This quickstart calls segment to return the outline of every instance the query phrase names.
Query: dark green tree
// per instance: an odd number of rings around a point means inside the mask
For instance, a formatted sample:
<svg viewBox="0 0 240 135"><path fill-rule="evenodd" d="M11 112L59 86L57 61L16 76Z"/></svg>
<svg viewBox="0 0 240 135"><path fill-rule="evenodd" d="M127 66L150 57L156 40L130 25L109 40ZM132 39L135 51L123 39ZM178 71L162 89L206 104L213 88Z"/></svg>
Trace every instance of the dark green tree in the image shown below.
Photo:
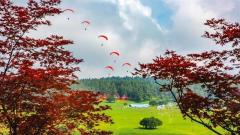
<svg viewBox="0 0 240 135"><path fill-rule="evenodd" d="M146 129L155 129L158 127L156 126L161 126L162 125L162 121L157 118L151 117L149 118L144 118L140 121L140 125L144 127Z"/></svg>

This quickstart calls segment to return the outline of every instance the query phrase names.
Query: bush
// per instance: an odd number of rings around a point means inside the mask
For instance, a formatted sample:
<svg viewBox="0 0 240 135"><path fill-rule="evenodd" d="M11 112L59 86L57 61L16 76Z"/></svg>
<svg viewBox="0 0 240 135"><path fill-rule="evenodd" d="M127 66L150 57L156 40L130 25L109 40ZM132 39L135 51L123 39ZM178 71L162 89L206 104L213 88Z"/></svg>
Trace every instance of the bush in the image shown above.
<svg viewBox="0 0 240 135"><path fill-rule="evenodd" d="M168 103L168 101L162 100L151 100L153 101L149 101L149 105L154 106L163 105Z"/></svg>
<svg viewBox="0 0 240 135"><path fill-rule="evenodd" d="M167 100L162 100L158 101L158 104L161 105L165 105L172 102L173 101Z"/></svg>
<svg viewBox="0 0 240 135"><path fill-rule="evenodd" d="M152 117L148 118L145 118L140 121L140 125L144 127L146 129L155 129L158 127L156 126L161 126L162 125L162 121L159 120L159 119Z"/></svg>
<svg viewBox="0 0 240 135"><path fill-rule="evenodd" d="M158 101L154 100L150 101L149 100L149 105L154 106L155 106L159 105Z"/></svg>

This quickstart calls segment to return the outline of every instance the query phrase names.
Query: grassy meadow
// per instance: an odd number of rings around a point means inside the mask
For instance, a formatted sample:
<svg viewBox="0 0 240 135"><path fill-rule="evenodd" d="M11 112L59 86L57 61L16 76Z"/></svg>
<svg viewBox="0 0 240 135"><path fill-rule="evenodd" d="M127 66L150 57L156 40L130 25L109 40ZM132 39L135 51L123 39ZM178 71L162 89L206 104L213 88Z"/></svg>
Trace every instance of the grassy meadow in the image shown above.
<svg viewBox="0 0 240 135"><path fill-rule="evenodd" d="M113 131L113 135L216 135L212 133L212 132L198 124L190 121L191 120L184 120L181 114L177 108L176 107L166 108L158 111L156 107L144 108L131 108L127 106L124 105L125 101L118 101L114 103L109 103L105 102L102 104L112 106L112 110L105 111L105 113L112 117L114 124L104 124L99 127L101 129ZM142 129L140 125L139 126L139 121L143 118L148 117L152 117L152 116L160 119L163 123L163 125L158 127L157 129L151 130ZM4 125L0 125L0 130L3 135L7 135L7 130L2 126ZM80 133L76 132L72 134L75 135L80 135L78 134ZM130 104L134 102L126 102Z"/></svg>
<svg viewBox="0 0 240 135"><path fill-rule="evenodd" d="M112 107L112 110L110 110L106 111L107 114L111 116L115 123L111 125L101 125L100 129L101 128L106 130L110 130L114 132L114 135L214 135L212 132L196 123L194 123L189 120L185 120L183 119L181 114L177 108L176 107L161 109L163 110L157 110L156 107L144 108L132 108L125 106L123 101L118 101L115 103L103 103ZM163 123L163 125L154 130L149 130L141 129L139 122L142 118L146 117L150 117L153 116L159 118ZM128 102L129 105L132 102Z"/></svg>

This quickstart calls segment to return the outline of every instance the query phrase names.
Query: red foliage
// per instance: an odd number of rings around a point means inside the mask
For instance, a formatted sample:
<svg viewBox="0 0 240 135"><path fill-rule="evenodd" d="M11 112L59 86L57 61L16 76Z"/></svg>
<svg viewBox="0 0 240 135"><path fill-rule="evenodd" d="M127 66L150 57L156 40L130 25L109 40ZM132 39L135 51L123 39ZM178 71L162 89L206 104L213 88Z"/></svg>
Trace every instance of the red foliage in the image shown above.
<svg viewBox="0 0 240 135"><path fill-rule="evenodd" d="M99 94L86 91L71 91L70 86L75 83L77 78L75 74L79 69L76 65L83 61L73 57L72 53L64 49L64 46L74 43L69 40L65 40L62 36L52 35L44 39L38 39L26 36L31 30L37 30L38 26L43 25L51 25L50 21L46 19L46 16L53 16L64 12L58 6L61 0L43 0L39 1L31 0L28 1L27 7L17 6L8 0L0 0L0 122L6 125L9 129L9 134L15 135L20 134L69 134L74 129L79 130L83 135L88 134L110 134L110 132L99 130L95 128L100 122L112 123L111 119L100 111L102 111L110 108L107 106L100 106ZM60 128L61 124L65 127Z"/></svg>
<svg viewBox="0 0 240 135"><path fill-rule="evenodd" d="M218 44L224 45L233 42L232 49L220 51L209 51L198 54L191 54L184 56L177 55L174 51L167 51L165 55L155 58L152 63L144 64L140 64L140 69L136 69L136 75L141 75L144 77L149 76L153 77L162 88L164 90L171 92L176 102L184 117L187 117L196 122L203 125L215 133L221 135L222 133L215 128L219 126L233 135L236 135L240 133L240 93L239 89L240 73L239 67L240 57L240 48L238 47L240 36L239 34L240 28L238 23L234 24L227 23L223 20L217 20L213 19L207 21L206 25L207 25L214 29L217 33L211 34L207 31L204 36L214 40ZM195 90L204 92L204 96L194 92ZM167 80L166 83L159 82L159 80ZM201 86L201 89L194 87L192 86Z"/></svg>
<svg viewBox="0 0 240 135"><path fill-rule="evenodd" d="M215 33L213 33L205 32L204 37L212 39L218 44L223 45L227 44L225 43L233 42L233 47L238 45L240 41L240 27L239 23L229 23L227 22L223 19L219 19L217 20L213 18L214 19L208 20L206 20L208 21L204 24L215 30Z"/></svg>

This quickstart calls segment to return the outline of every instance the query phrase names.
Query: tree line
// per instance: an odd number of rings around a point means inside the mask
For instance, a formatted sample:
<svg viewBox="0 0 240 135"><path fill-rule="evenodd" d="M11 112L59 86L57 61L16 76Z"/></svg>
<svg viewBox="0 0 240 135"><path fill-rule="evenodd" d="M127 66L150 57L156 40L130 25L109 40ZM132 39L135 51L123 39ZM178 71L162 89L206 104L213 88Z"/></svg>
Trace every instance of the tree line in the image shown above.
<svg viewBox="0 0 240 135"><path fill-rule="evenodd" d="M82 79L77 82L79 83L74 85L73 84L72 89L85 89L93 91L96 91L107 95L108 96L112 96L117 95L120 97L127 96L129 100L135 101L138 102L156 99L158 99L165 103L173 101L173 99L170 92L165 91L161 89L159 89L159 85L155 83L154 79L150 78L132 77L109 77L111 78L87 79ZM196 88L195 92L201 95L204 95L204 92L202 91L200 86L196 85L192 86L190 86ZM163 84L167 82L166 80L159 81Z"/></svg>
<svg viewBox="0 0 240 135"><path fill-rule="evenodd" d="M109 96L115 95L119 95L119 97L127 96L129 98L128 99L139 102L141 101L150 100L154 98L158 98L161 96L158 96L164 94L165 96L168 95L167 97L171 98L170 93L162 93L159 91L159 87L153 80L149 78L145 79L138 77L110 77L110 78L90 79L83 79L79 80L79 84L72 86L73 89L86 89L103 93Z"/></svg>

